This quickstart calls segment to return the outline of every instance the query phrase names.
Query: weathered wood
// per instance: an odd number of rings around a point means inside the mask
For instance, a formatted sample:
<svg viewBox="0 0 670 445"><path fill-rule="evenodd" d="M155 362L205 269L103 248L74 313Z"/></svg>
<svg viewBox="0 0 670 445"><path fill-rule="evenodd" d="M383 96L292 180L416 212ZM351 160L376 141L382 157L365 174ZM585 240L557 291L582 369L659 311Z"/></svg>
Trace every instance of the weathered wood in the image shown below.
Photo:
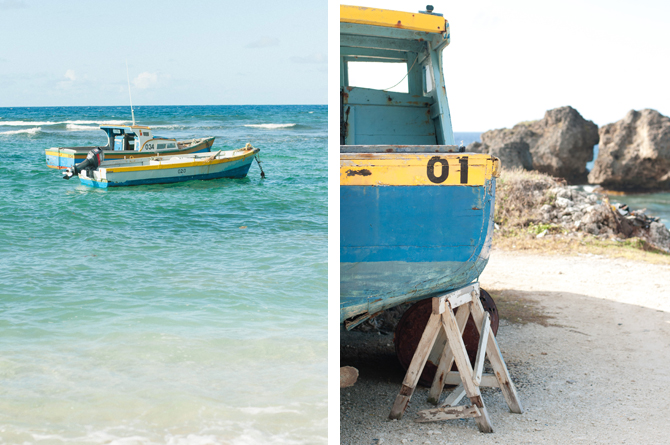
<svg viewBox="0 0 670 445"><path fill-rule="evenodd" d="M487 411L482 399L479 387L473 382L473 370L466 349L459 331L457 322L452 311L447 311L442 316L442 324L444 328L453 353L456 365L461 375L463 384L466 392L472 404L476 406L480 409L480 415L474 418L481 432L491 433L493 430ZM471 310L475 305L473 304Z"/></svg>
<svg viewBox="0 0 670 445"><path fill-rule="evenodd" d="M480 385L480 387L499 387L499 383L496 376L490 373L483 373ZM459 372L455 371L449 371L444 380L444 385L459 385L461 382L461 377Z"/></svg>
<svg viewBox="0 0 670 445"><path fill-rule="evenodd" d="M446 308L446 301L447 295L442 295L444 296L432 298L432 313L437 314L441 314L445 312Z"/></svg>
<svg viewBox="0 0 670 445"><path fill-rule="evenodd" d="M464 387L461 382L450 394L444 401L440 406L455 406L465 395L465 391Z"/></svg>
<svg viewBox="0 0 670 445"><path fill-rule="evenodd" d="M493 332L489 329L486 351L490 362L498 381L498 384L509 407L511 412L522 414L523 409L515 387L512 381L498 345L497 341ZM479 299L472 304L472 315L477 327L481 326L486 312L484 310Z"/></svg>
<svg viewBox="0 0 670 445"><path fill-rule="evenodd" d="M441 394L445 384L445 375L451 370L454 361L448 340L444 346L438 365L430 391L428 399L428 402L437 405ZM462 305L457 309L456 318L461 336L465 328L470 312L470 305Z"/></svg>
<svg viewBox="0 0 670 445"><path fill-rule="evenodd" d="M478 407L474 406L457 406L455 407L443 407L419 411L418 416L415 422L420 423L463 418L476 417L482 416Z"/></svg>
<svg viewBox="0 0 670 445"><path fill-rule="evenodd" d="M449 294L447 294L447 299L451 308L454 309L462 305L463 304L471 302L473 299L473 292L478 296L478 283L474 283L474 284L467 286Z"/></svg>
<svg viewBox="0 0 670 445"><path fill-rule="evenodd" d="M389 415L389 419L401 419L404 412L417 384L427 359L437 337L437 333L440 328L442 315L437 314L431 314L428 322L406 373L402 386Z"/></svg>
<svg viewBox="0 0 670 445"><path fill-rule="evenodd" d="M486 350L489 330L490 330L490 316L488 312L485 315L484 320L480 329L480 337L477 352L474 368L474 381L476 385L480 386L483 371L486 354Z"/></svg>

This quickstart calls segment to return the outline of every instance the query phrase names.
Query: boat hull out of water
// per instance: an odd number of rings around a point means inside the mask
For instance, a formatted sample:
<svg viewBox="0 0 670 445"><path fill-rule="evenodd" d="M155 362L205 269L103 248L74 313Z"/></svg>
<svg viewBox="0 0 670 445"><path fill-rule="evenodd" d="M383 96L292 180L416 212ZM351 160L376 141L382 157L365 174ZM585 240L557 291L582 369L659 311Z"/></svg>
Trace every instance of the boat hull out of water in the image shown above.
<svg viewBox="0 0 670 445"><path fill-rule="evenodd" d="M487 264L491 246L495 190L498 160L488 155L466 153L342 153L340 157L340 277L341 321L363 314L370 315L405 302L418 300L464 286L477 278ZM352 148L343 146L342 151Z"/></svg>

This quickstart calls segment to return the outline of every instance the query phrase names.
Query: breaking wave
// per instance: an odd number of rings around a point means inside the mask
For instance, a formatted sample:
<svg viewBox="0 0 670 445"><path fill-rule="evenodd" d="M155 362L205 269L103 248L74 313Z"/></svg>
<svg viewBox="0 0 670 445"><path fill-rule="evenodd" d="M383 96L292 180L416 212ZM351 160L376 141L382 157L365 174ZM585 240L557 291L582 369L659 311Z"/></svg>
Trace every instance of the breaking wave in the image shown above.
<svg viewBox="0 0 670 445"><path fill-rule="evenodd" d="M247 124L243 125L246 127L261 128L270 129L289 128L294 127L298 124L293 123L289 123L291 124Z"/></svg>
<svg viewBox="0 0 670 445"><path fill-rule="evenodd" d="M99 127L95 126L80 125L76 124L75 124L70 123L66 124L66 129L70 131L94 131L99 130Z"/></svg>
<svg viewBox="0 0 670 445"><path fill-rule="evenodd" d="M78 120L56 121L5 121L3 120L1 126L32 126L36 125L43 126L70 124L75 125L87 125L85 124L94 125L121 125L129 123L129 121L123 120Z"/></svg>
<svg viewBox="0 0 670 445"><path fill-rule="evenodd" d="M16 130L7 131L3 132L0 132L0 135L5 135L26 134L31 134L33 135L41 131L41 127L33 127L35 128Z"/></svg>

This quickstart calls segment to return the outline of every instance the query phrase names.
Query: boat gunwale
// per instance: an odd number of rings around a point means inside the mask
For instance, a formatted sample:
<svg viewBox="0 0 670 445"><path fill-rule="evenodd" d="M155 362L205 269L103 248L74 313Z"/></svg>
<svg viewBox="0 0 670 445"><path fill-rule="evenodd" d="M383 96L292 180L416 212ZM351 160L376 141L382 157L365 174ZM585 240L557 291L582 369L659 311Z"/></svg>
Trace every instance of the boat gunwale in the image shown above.
<svg viewBox="0 0 670 445"><path fill-rule="evenodd" d="M253 156L261 150L257 148L255 148L239 155L234 155L228 158L216 159L206 160L208 159L199 160L198 161L194 155L192 162L172 163L153 165L125 166L111 166L107 167L102 165L98 168L101 170L105 170L106 173L119 173L135 171L168 169L220 164L245 159L248 157ZM154 161L158 160L149 158L140 160L130 159L126 159L129 161L133 161L141 163ZM205 153L201 154L193 154L203 157L206 155L213 156L209 153ZM181 155L172 155L178 157ZM234 152L239 150L233 150ZM169 157L171 155L165 155Z"/></svg>

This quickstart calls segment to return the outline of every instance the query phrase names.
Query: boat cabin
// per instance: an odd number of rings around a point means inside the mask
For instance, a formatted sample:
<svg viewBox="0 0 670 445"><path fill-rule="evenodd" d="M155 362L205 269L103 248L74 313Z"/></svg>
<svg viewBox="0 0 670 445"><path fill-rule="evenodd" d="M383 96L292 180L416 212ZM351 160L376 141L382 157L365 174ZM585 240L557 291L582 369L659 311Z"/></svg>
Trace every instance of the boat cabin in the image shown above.
<svg viewBox="0 0 670 445"><path fill-rule="evenodd" d="M134 125L129 126L100 126L100 129L106 133L108 138L108 143L105 149L117 151L128 150L136 151L151 150L178 149L176 139L167 139L153 136L150 127Z"/></svg>
<svg viewBox="0 0 670 445"><path fill-rule="evenodd" d="M340 6L340 58L341 128L340 145L455 145L443 73L442 50L450 43L449 24L441 15L432 12L432 7L427 11L411 13L353 6ZM396 81L404 88L400 92L391 84L372 88L361 86L361 74L356 80L354 74L364 73L367 66L372 69L386 63L390 69L400 64Z"/></svg>

